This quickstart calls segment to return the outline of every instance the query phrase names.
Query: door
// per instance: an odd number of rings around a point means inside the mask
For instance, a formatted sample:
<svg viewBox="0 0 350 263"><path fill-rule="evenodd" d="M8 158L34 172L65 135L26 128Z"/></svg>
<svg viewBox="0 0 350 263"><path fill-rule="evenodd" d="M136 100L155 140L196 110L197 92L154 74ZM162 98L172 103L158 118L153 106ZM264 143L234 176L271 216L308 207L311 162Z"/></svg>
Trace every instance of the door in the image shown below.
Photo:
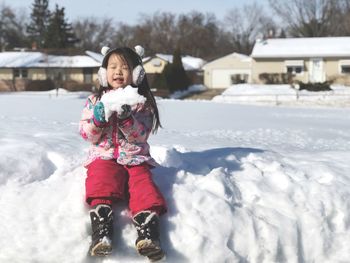
<svg viewBox="0 0 350 263"><path fill-rule="evenodd" d="M324 77L325 75L323 69L323 60L319 58L315 58L310 60L310 82L316 83L317 82L323 82L325 81Z"/></svg>

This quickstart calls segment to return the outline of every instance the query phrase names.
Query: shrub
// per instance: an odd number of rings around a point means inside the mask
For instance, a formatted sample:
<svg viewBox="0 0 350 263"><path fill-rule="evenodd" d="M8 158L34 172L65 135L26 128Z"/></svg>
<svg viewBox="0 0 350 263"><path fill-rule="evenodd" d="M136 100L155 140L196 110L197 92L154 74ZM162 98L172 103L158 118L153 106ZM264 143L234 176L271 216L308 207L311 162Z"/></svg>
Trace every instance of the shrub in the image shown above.
<svg viewBox="0 0 350 263"><path fill-rule="evenodd" d="M293 75L290 73L263 73L259 74L259 79L265 84L291 84L293 81Z"/></svg>
<svg viewBox="0 0 350 263"><path fill-rule="evenodd" d="M299 90L304 90L317 92L320 91L328 91L333 90L330 88L330 84L329 82L317 83L305 83L299 82Z"/></svg>
<svg viewBox="0 0 350 263"><path fill-rule="evenodd" d="M50 79L45 79L47 80L32 80L27 83L25 89L27 91L46 91L51 90L55 88L55 86L54 82Z"/></svg>

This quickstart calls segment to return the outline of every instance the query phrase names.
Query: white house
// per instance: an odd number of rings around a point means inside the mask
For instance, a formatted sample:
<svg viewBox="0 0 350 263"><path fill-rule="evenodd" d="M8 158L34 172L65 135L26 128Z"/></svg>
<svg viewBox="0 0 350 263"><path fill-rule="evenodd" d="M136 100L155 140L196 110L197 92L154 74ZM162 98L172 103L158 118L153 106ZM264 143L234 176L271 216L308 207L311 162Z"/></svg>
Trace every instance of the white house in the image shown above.
<svg viewBox="0 0 350 263"><path fill-rule="evenodd" d="M253 60L252 67L252 83L262 83L262 74L291 74L295 80L306 82L317 82L332 81L350 84L350 37L318 37L316 38L288 38L260 40L255 43L251 56Z"/></svg>

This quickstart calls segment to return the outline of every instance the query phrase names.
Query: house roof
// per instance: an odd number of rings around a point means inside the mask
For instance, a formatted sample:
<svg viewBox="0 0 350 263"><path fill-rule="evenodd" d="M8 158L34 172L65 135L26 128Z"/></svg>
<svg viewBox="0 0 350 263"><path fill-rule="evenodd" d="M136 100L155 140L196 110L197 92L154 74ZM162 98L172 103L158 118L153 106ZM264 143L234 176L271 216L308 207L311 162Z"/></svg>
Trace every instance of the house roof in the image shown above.
<svg viewBox="0 0 350 263"><path fill-rule="evenodd" d="M63 56L47 55L43 53L39 52L22 52L24 51L17 52L14 51L10 52L0 52L0 68L41 68L45 67L52 68L74 68L97 67L101 64L90 56Z"/></svg>
<svg viewBox="0 0 350 263"><path fill-rule="evenodd" d="M5 68L28 67L26 65L31 64L36 63L44 59L44 54L40 52L1 52L0 55L0 67Z"/></svg>
<svg viewBox="0 0 350 263"><path fill-rule="evenodd" d="M249 64L252 60L252 58L251 57L244 54L234 52L232 53L227 55L216 59L209 62L204 65L203 68L205 68L213 64L219 63L224 60L232 58L235 59L235 58L243 62L248 62Z"/></svg>
<svg viewBox="0 0 350 263"><path fill-rule="evenodd" d="M185 70L187 71L194 70L198 70L202 68L202 67L206 62L206 61L200 58L190 56L186 55L187 56L182 56L182 62ZM173 55L163 54L159 54L159 53L155 55L155 56L170 63L174 62L173 61Z"/></svg>
<svg viewBox="0 0 350 263"><path fill-rule="evenodd" d="M96 60L89 56L80 55L78 56L58 56L48 55L46 60L31 64L29 67L43 67L64 68L81 68L98 67L100 66L100 62L96 61Z"/></svg>
<svg viewBox="0 0 350 263"><path fill-rule="evenodd" d="M182 56L182 61L184 68L186 71L193 70L198 70L202 68L202 67L206 62L206 61L200 58L189 56ZM103 57L100 53L96 53L91 51L86 51L85 53L97 61L101 63L102 63ZM167 63L172 63L173 59L173 55L163 54L158 53L154 56L157 57L163 60L169 62ZM143 63L146 63L152 59L154 57L146 57L142 59Z"/></svg>
<svg viewBox="0 0 350 263"><path fill-rule="evenodd" d="M86 54L101 64L103 60L103 55L101 53L97 53L92 51L85 51Z"/></svg>
<svg viewBox="0 0 350 263"><path fill-rule="evenodd" d="M281 58L312 57L350 57L350 37L318 37L316 38L289 38L257 40L255 44L252 52L251 57L256 58Z"/></svg>

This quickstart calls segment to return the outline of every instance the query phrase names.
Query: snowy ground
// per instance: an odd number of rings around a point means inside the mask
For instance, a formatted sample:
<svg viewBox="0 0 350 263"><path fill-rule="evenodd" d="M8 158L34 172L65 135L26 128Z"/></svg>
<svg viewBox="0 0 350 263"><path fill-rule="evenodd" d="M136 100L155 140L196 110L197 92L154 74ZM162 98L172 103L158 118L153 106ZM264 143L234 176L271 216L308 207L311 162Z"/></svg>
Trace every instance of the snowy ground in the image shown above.
<svg viewBox="0 0 350 263"><path fill-rule="evenodd" d="M318 108L241 105L218 102L161 100L159 106L164 128L150 138L152 154L161 166L154 170L154 179L164 194L169 206L169 213L161 218L161 239L167 254L167 262L329 262L348 262L350 257L350 139L350 108ZM86 156L88 145L78 135L78 122L87 93L69 93L56 97L47 93L17 93L13 94L0 94L0 205L2 212L0 219L0 262L147 262L144 258L137 255L133 245L136 237L136 233L129 219L125 204L116 207L115 238L115 250L110 258L97 261L87 258L90 230L88 208L84 203L84 188L85 170L81 165Z"/></svg>
<svg viewBox="0 0 350 263"><path fill-rule="evenodd" d="M298 85L293 86L288 84L278 85L241 84L240 84L232 86L224 91L221 95L215 97L213 100L217 102L230 102L248 104L273 105L295 106L306 107L312 106L313 107L317 106L350 107L350 87L341 85L331 85L331 90L329 91L312 92L305 90L300 90Z"/></svg>

